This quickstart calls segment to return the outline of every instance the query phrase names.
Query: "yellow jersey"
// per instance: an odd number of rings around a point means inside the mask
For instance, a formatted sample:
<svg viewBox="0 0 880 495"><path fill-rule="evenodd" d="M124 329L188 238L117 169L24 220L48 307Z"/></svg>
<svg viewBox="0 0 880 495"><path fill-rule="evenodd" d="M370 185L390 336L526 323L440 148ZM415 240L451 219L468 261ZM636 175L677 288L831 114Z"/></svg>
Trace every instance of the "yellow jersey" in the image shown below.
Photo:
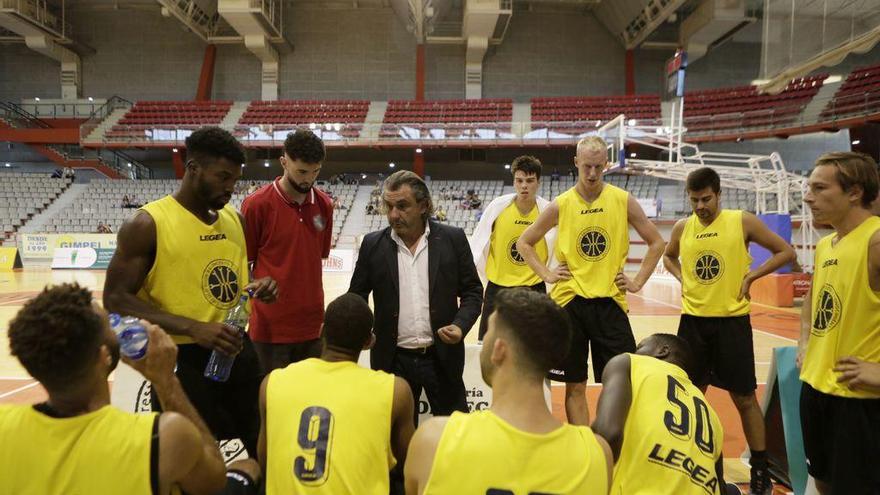
<svg viewBox="0 0 880 495"><path fill-rule="evenodd" d="M387 494L389 490L389 472L396 464L391 448L391 428L394 387L394 375L363 368L353 361L332 362L311 358L270 373L266 393L267 466L267 495L312 494Z"/></svg>
<svg viewBox="0 0 880 495"><path fill-rule="evenodd" d="M589 204L574 187L555 198L559 209L558 230L555 252L558 263L566 263L572 275L571 279L557 282L551 291L551 296L560 306L564 306L577 296L589 299L611 297L625 312L627 308L625 294L614 283L617 273L624 269L629 249L628 204L629 193L606 182L599 196Z"/></svg>
<svg viewBox="0 0 880 495"><path fill-rule="evenodd" d="M153 219L156 226L156 251L155 260L138 295L139 298L166 312L202 322L219 322L225 319L227 311L238 303L242 289L249 283L246 247L243 228L237 211L228 204L218 211L218 219L208 226L169 195L142 207ZM186 336L171 335L177 344L194 343L192 339Z"/></svg>
<svg viewBox="0 0 880 495"><path fill-rule="evenodd" d="M487 279L497 285L504 287L534 286L542 281L527 264L516 248L516 242L525 229L536 221L538 214L538 209L536 204L528 214L523 216L513 200L500 214L495 221L490 239L486 270ZM548 257L548 250L546 242L544 237L534 246L542 263L546 264Z"/></svg>
<svg viewBox="0 0 880 495"><path fill-rule="evenodd" d="M682 269L682 309L684 314L702 317L729 317L749 314L750 308L749 300L745 298L737 300L744 278L750 270L751 257L746 247L741 210L721 210L713 222L707 226L703 226L696 214L692 214L686 221L680 242L680 258Z"/></svg>
<svg viewBox="0 0 880 495"><path fill-rule="evenodd" d="M487 494L502 495L508 494L523 495L538 493L561 495L588 494L605 494L608 486L607 462L604 453L591 428L566 424L547 434L528 433L513 427L489 410L467 414L455 412L450 416L441 436L423 495Z"/></svg>
<svg viewBox="0 0 880 495"><path fill-rule="evenodd" d="M722 455L723 429L719 418L698 388L691 383L686 372L680 367L652 357L630 354L632 393L631 405L625 425L621 450L613 475L611 495L652 495L658 493L667 493L679 495L717 495L723 493L724 482L716 477L716 463Z"/></svg>
<svg viewBox="0 0 880 495"><path fill-rule="evenodd" d="M151 495L151 445L155 427L157 432L157 414L135 414L122 411L110 405L89 413L74 417L54 418L36 410L30 405L0 405L0 493L20 495L81 495L104 494Z"/></svg>
<svg viewBox="0 0 880 495"><path fill-rule="evenodd" d="M844 384L837 383L838 374L832 371L838 359L845 356L853 356L869 362L880 362L880 294L870 288L868 268L868 248L870 239L880 227L880 218L872 216L834 244L835 233L821 239L816 246L815 265L812 283L811 316L812 324L806 352L801 369L801 379L820 392L837 396L855 398L880 398L880 393L864 390L851 390Z"/></svg>

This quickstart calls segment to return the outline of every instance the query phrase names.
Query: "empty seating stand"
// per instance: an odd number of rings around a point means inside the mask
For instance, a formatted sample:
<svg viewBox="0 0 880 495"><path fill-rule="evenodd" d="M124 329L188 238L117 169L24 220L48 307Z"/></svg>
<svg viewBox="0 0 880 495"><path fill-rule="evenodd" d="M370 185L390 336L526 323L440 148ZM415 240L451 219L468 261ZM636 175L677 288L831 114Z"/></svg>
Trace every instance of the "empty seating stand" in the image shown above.
<svg viewBox="0 0 880 495"><path fill-rule="evenodd" d="M569 134L578 134L590 131L621 114L625 115L627 119L646 120L655 120L661 118L660 96L652 94L641 94L637 95L601 96L577 96L532 98L531 103L531 113L532 129L547 128L552 131ZM565 125L557 124L564 121Z"/></svg>
<svg viewBox="0 0 880 495"><path fill-rule="evenodd" d="M820 74L792 80L782 92L776 95L760 94L756 86L742 86L687 92L685 96L684 119L689 133L704 133L754 127L777 127L792 123L821 88L828 74Z"/></svg>
<svg viewBox="0 0 880 495"><path fill-rule="evenodd" d="M412 139L423 138L452 139L464 137L481 137L487 131L494 133L510 133L513 104L511 99L465 99L459 100L416 101L412 100L390 100L388 104L379 137L388 138L400 137Z"/></svg>
<svg viewBox="0 0 880 495"><path fill-rule="evenodd" d="M252 101L246 111L240 119L238 125L247 128L264 125L271 125L275 131L289 131L299 127L307 126L315 128L330 125L330 130L345 138L357 138L369 110L370 102L366 100L283 100L279 101Z"/></svg>
<svg viewBox="0 0 880 495"><path fill-rule="evenodd" d="M71 184L71 179L52 178L44 174L14 173L0 172L0 229L2 229L2 239L8 238L30 219L45 208L61 194Z"/></svg>
<svg viewBox="0 0 880 495"><path fill-rule="evenodd" d="M826 120L852 116L856 114L867 114L880 113L880 64L872 66L857 68L851 72L821 113L821 119Z"/></svg>
<svg viewBox="0 0 880 495"><path fill-rule="evenodd" d="M232 106L232 101L138 101L105 135L108 139L143 139L149 136L152 131L174 129L193 130L206 125L219 125Z"/></svg>

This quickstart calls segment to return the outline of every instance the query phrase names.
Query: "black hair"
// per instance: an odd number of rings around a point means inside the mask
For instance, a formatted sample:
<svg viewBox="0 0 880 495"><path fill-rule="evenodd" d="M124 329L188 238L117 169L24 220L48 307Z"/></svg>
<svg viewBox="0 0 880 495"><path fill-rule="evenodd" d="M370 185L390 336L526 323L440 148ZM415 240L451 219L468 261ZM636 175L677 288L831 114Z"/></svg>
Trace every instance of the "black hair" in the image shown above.
<svg viewBox="0 0 880 495"><path fill-rule="evenodd" d="M536 157L528 155L525 155L515 158L511 165L511 172L514 176L517 171L523 171L527 176L534 174L538 180L540 179L542 170L542 164Z"/></svg>
<svg viewBox="0 0 880 495"><path fill-rule="evenodd" d="M311 131L306 129L298 129L294 132L288 134L285 140L283 148L286 155L293 160L300 160L308 164L315 164L320 163L325 159L326 153L324 144L321 138L316 135Z"/></svg>
<svg viewBox="0 0 880 495"><path fill-rule="evenodd" d="M11 354L17 357L29 374L50 390L58 390L76 383L87 375L89 367L94 363L103 340L102 332L103 322L92 306L92 293L76 283L47 287L38 295L25 304L10 323L8 333Z"/></svg>
<svg viewBox="0 0 880 495"><path fill-rule="evenodd" d="M187 137L185 141L187 157L199 163L224 159L238 166L245 163L246 159L244 148L238 140L229 132L218 127L209 126L200 128Z"/></svg>
<svg viewBox="0 0 880 495"><path fill-rule="evenodd" d="M325 312L322 335L325 345L354 354L360 352L370 339L374 322L373 315L366 301L358 295L353 293L345 293L334 300L329 304Z"/></svg>
<svg viewBox="0 0 880 495"><path fill-rule="evenodd" d="M518 359L533 374L542 376L562 362L566 355L572 339L572 332L568 316L548 295L525 288L500 289L494 301L496 320L496 332L500 330L503 335L510 335L516 343Z"/></svg>
<svg viewBox="0 0 880 495"><path fill-rule="evenodd" d="M712 191L717 194L720 190L720 177L714 169L707 167L702 167L689 173L686 180L686 190L691 191L699 191L711 186Z"/></svg>

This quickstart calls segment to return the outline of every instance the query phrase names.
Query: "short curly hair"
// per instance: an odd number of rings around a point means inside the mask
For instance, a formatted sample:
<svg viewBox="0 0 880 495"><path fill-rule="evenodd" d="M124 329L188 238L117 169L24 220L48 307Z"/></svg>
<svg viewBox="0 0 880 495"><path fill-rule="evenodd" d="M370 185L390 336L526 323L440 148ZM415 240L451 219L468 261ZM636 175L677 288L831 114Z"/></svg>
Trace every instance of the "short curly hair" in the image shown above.
<svg viewBox="0 0 880 495"><path fill-rule="evenodd" d="M57 390L76 383L84 377L97 356L102 342L102 320L92 307L93 298L90 291L74 283L47 287L38 295L25 304L10 323L8 333L11 354L17 358L28 372L49 390Z"/></svg>
<svg viewBox="0 0 880 495"><path fill-rule="evenodd" d="M194 131L185 141L187 156L197 161L214 160L224 158L233 164L245 164L246 158L244 148L238 140L229 132L219 127L207 126Z"/></svg>
<svg viewBox="0 0 880 495"><path fill-rule="evenodd" d="M325 147L322 139L311 131L306 129L297 129L296 131L287 135L284 144L284 152L291 160L301 160L308 164L314 164L321 163L324 159L326 155Z"/></svg>
<svg viewBox="0 0 880 495"><path fill-rule="evenodd" d="M572 338L572 330L568 315L545 293L519 287L503 289L498 292L494 301L496 318L496 326L503 335L511 336L517 345L517 354L524 371L542 377L551 369L562 363L571 344Z"/></svg>

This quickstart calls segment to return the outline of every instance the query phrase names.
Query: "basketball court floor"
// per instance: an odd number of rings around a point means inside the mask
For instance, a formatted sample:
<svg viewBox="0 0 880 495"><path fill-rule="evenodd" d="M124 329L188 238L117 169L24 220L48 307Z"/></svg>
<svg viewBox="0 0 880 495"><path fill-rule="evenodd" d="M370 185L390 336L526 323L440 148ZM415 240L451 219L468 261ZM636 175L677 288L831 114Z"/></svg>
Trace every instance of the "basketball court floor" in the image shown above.
<svg viewBox="0 0 880 495"><path fill-rule="evenodd" d="M42 388L32 379L9 353L7 335L8 323L25 302L39 292L47 284L76 282L92 290L100 302L105 278L105 271L61 270L35 267L11 272L0 272L0 403L32 403L44 400L46 396ZM639 294L629 294L630 318L637 342L650 334L659 332L676 333L680 311L680 291L678 282L652 279ZM751 316L754 330L754 341L759 400L763 393L773 347L796 345L799 326L799 312L797 308L779 308L753 303ZM726 391L710 388L707 395L710 402L721 417L724 427L725 477L731 482L748 483L749 468L738 459L746 447L738 415ZM348 290L351 273L324 273L326 303ZM554 414L562 420L565 416L563 405L563 386L553 386L552 393ZM588 390L591 417L595 417L595 405L602 386L592 383ZM476 325L465 342L476 343ZM788 493L779 487L775 493Z"/></svg>

